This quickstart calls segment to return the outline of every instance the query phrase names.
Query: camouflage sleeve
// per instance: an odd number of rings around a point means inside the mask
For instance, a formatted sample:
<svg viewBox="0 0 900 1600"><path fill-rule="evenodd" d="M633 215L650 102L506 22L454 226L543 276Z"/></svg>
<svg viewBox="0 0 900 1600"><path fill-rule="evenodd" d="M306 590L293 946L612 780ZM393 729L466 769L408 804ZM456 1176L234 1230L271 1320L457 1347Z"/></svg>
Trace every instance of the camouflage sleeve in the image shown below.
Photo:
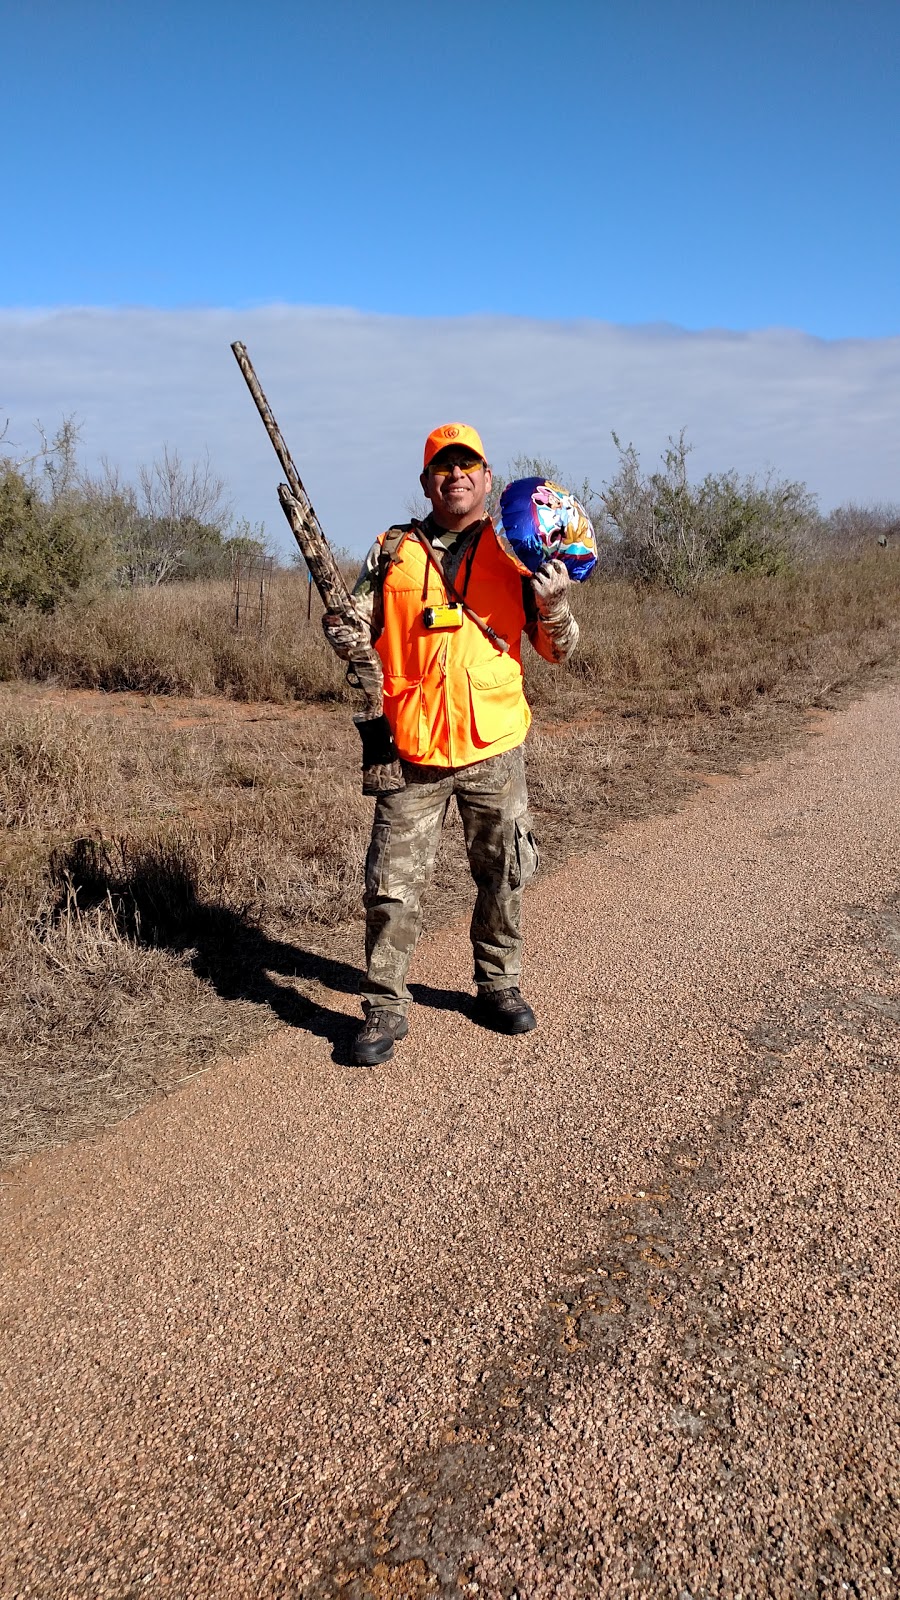
<svg viewBox="0 0 900 1600"><path fill-rule="evenodd" d="M374 633L375 615L377 595L377 579L381 544L377 539L371 547L366 556L352 592L355 607L361 619L368 622Z"/></svg>
<svg viewBox="0 0 900 1600"><path fill-rule="evenodd" d="M554 608L547 617L541 617L538 612L534 594L530 581L524 578L522 585L525 614L525 630L532 645L540 656L551 664L558 664L567 660L575 650L579 639L579 626L566 599Z"/></svg>

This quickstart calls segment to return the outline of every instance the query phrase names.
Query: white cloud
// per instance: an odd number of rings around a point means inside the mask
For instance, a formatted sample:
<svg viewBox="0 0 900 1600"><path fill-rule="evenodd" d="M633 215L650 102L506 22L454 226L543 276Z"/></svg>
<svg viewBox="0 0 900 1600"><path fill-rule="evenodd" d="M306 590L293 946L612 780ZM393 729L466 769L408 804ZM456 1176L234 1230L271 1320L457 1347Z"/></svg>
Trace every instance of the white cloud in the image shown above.
<svg viewBox="0 0 900 1600"><path fill-rule="evenodd" d="M449 319L417 319L278 305L251 310L66 309L42 312L0 311L0 413L10 416L9 439L27 447L35 417L51 429L66 412L81 420L84 460L90 465L106 454L129 474L169 442L189 458L208 450L213 466L227 480L237 514L263 521L283 548L291 544L274 493L281 472L228 347L233 338L245 341L322 522L334 542L359 550L383 527L404 516L415 491L423 436L442 420L465 419L479 428L496 466L523 452L550 456L574 479L603 480L614 464L610 430L637 445L648 464L683 425L694 445L693 470L775 471L806 480L827 506L851 499L900 501L900 338L826 341L788 330L688 332L667 326L624 327L589 321L562 323L490 316Z"/></svg>

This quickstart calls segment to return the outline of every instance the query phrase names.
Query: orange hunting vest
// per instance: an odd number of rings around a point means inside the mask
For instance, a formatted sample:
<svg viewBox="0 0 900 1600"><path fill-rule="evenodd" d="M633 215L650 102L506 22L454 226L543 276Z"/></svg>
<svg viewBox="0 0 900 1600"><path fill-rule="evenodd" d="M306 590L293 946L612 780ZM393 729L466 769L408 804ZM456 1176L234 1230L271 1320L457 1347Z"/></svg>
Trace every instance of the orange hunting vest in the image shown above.
<svg viewBox="0 0 900 1600"><path fill-rule="evenodd" d="M410 762L441 767L465 766L516 747L523 742L532 718L522 687L521 636L525 620L520 575L499 546L490 521L479 538L465 592L466 601L510 646L509 655L500 652L465 615L459 629L427 630L422 619L425 606L445 604L448 593L418 540L409 534L401 540L383 581L384 628L375 646L384 668L384 709L400 754ZM465 563L454 581L462 592Z"/></svg>

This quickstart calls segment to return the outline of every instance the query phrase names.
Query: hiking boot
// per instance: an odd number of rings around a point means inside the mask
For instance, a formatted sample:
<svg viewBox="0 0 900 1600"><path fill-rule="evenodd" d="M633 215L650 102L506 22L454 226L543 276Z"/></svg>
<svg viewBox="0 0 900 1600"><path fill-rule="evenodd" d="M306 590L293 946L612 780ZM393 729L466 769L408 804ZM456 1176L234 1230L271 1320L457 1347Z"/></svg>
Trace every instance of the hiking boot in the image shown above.
<svg viewBox="0 0 900 1600"><path fill-rule="evenodd" d="M535 1014L518 989L514 987L500 990L480 991L476 998L475 1009L476 1019L496 1031L509 1034L520 1034L533 1030L537 1025Z"/></svg>
<svg viewBox="0 0 900 1600"><path fill-rule="evenodd" d="M370 1009L362 1027L353 1041L352 1056L354 1064L370 1066L385 1062L393 1058L395 1042L404 1039L408 1032L408 1023L404 1014L394 1011Z"/></svg>

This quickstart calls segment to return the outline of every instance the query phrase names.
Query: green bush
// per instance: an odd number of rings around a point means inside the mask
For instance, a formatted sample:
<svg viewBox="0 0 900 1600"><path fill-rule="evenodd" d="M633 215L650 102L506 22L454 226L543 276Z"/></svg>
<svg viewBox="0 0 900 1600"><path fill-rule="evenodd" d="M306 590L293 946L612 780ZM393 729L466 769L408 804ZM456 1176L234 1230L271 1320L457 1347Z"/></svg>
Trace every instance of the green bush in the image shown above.
<svg viewBox="0 0 900 1600"><path fill-rule="evenodd" d="M760 484L751 477L741 480L735 471L706 476L694 493L696 513L705 533L709 564L712 569L732 573L744 572L772 576L787 571L796 559L809 532L817 527L819 518L815 499L802 483L769 479Z"/></svg>
<svg viewBox="0 0 900 1600"><path fill-rule="evenodd" d="M63 599L82 588L109 577L111 570L111 549L103 530L95 524L82 500L71 492L45 498L13 463L0 463L0 612L11 606L31 605L42 611L50 611Z"/></svg>
<svg viewBox="0 0 900 1600"><path fill-rule="evenodd" d="M236 555L250 562L266 554L263 528L241 521L231 530L222 484L206 462L185 464L177 452L166 448L155 462L139 469L137 486L121 480L117 470L107 465L95 478L79 471L76 455L78 431L71 419L65 419L52 442L43 437L36 455L26 459L0 458L0 613L27 606L51 612L59 602L88 587L156 586L182 580L230 578Z"/></svg>
<svg viewBox="0 0 900 1600"><path fill-rule="evenodd" d="M761 482L752 476L742 478L734 471L707 475L698 486L690 483L687 471L688 446L683 433L669 442L659 471L645 473L634 445L623 446L613 434L620 458L619 470L598 496L601 508L597 523L601 549L607 570L653 583L661 583L679 593L694 593L703 577L717 573L779 574L790 570L810 548L822 526L814 497L802 483L769 477Z"/></svg>

